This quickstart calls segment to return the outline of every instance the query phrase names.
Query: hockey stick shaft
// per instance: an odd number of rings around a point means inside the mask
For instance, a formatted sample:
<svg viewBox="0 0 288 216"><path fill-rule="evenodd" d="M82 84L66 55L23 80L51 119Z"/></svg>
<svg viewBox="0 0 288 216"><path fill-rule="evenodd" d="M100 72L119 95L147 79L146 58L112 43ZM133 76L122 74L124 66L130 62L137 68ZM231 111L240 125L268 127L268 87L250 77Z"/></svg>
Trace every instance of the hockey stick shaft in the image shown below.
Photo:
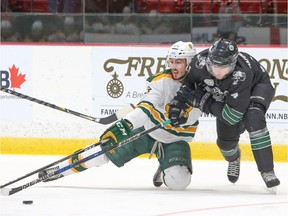
<svg viewBox="0 0 288 216"><path fill-rule="evenodd" d="M2 188L1 191L1 195L11 195L16 193L47 179L57 174L59 174L68 170L80 164L90 160L96 157L106 153L110 151L126 144L139 138L140 137L165 126L166 125L171 123L170 119L165 121L151 128L134 135L124 140L119 143L104 150L102 150L86 157L74 163L72 163L54 172L50 173L30 182L21 186L13 188Z"/></svg>
<svg viewBox="0 0 288 216"><path fill-rule="evenodd" d="M82 149L77 150L77 151L72 154L60 159L61 160L56 161L38 169L31 172L27 174L9 182L0 186L0 189L12 184L28 177L34 174L40 172L38 171L44 170L50 167L58 164L63 161L67 160L74 156L84 152L101 144L104 143L103 141L101 142L102 141L95 143L88 146Z"/></svg>
<svg viewBox="0 0 288 216"><path fill-rule="evenodd" d="M104 125L109 124L119 119L117 112L109 116L102 118L97 118L84 114L78 112L62 107L56 105L51 103L40 100L18 92L5 88L1 87L1 91L18 97L37 103L57 110L71 114L75 116L99 123ZM130 103L131 111L133 106L132 104L131 104ZM130 111L127 107L127 112Z"/></svg>

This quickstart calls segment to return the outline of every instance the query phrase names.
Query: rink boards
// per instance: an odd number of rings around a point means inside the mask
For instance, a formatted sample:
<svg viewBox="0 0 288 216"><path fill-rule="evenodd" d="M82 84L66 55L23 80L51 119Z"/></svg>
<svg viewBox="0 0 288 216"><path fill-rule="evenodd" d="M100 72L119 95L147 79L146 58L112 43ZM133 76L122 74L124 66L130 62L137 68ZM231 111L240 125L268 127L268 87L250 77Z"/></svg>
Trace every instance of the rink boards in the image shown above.
<svg viewBox="0 0 288 216"><path fill-rule="evenodd" d="M55 139L31 138L1 138L1 154L13 154L36 155L69 155L79 149L83 148L88 145L99 141L95 139ZM222 160L223 158L216 144L211 142L191 142L190 144L192 156L192 159L207 160ZM288 162L287 155L288 149L286 144L275 144L271 146L273 147L274 159L275 162ZM246 161L253 161L254 159L252 153L251 148L249 144L240 144L241 152L242 156L241 160ZM146 154L139 157L147 157L150 155Z"/></svg>
<svg viewBox="0 0 288 216"><path fill-rule="evenodd" d="M57 44L52 46L35 44L1 44L1 86L54 104L96 117L104 117L113 113L128 103L137 104L146 90L145 79L152 74L165 68L165 58L169 45L101 45ZM5 93L0 91L0 137L2 154L66 155L88 144L96 142L107 126L76 117ZM275 96L266 116L273 145L275 161L287 161L288 130L286 125L288 120L287 97L288 93L287 82L287 71L288 67L287 52L287 47L275 46L258 46L250 47L240 47L240 51L248 52L256 58L266 69L276 90ZM215 119L211 116L202 116L195 138L191 144L192 157L196 159L223 159L215 143L217 138L215 134ZM240 139L243 160L253 160L248 135L244 134ZM198 52L208 47L195 45Z"/></svg>

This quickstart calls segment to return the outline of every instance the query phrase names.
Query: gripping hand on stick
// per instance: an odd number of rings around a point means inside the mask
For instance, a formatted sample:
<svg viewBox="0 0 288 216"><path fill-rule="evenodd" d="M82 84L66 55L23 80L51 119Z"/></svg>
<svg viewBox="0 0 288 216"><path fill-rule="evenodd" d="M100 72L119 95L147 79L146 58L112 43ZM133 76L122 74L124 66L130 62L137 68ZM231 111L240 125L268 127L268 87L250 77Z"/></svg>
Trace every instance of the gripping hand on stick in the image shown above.
<svg viewBox="0 0 288 216"><path fill-rule="evenodd" d="M130 137L131 133L132 127L131 123L124 119L121 119L115 123L107 129L104 132L100 137L100 140L108 139L110 140L102 145L106 146L113 146L127 138Z"/></svg>
<svg viewBox="0 0 288 216"><path fill-rule="evenodd" d="M182 124L184 124L186 123L189 116L189 113L192 109L193 108L186 103L185 103L174 98L170 103L166 105L165 110L167 111L168 115L168 117L171 121L171 125L175 126L176 127Z"/></svg>

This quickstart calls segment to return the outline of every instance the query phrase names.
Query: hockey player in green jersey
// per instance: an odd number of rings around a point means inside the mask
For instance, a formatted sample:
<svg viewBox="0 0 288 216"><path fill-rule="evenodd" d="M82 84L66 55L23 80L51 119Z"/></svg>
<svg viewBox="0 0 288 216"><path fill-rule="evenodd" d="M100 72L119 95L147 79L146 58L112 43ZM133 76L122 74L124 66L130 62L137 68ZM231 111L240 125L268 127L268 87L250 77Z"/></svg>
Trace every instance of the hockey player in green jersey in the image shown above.
<svg viewBox="0 0 288 216"><path fill-rule="evenodd" d="M187 107L183 114L183 119L188 121L180 126L181 118L179 120L179 124L175 126L169 124L162 128L152 132L129 143L106 153L62 173L51 177L49 181L74 173L80 172L92 167L97 167L107 163L110 161L118 167L122 166L126 163L142 154L148 153L152 156L155 153L160 165L153 180L154 186L160 186L164 183L169 188L173 190L183 190L190 184L192 171L192 167L190 147L188 142L191 142L195 134L201 112L198 108ZM63 162L57 166L39 173L42 176L68 165L72 161L79 160L101 150L112 146L135 134L150 128L168 119L167 114L171 105L170 103L182 84L183 79L186 77L190 69L190 63L196 52L194 45L190 42L186 42L178 41L169 48L167 56L167 65L168 67L165 71L157 73L147 79L147 90L143 97L134 110L128 114L111 126L101 135L100 139L104 140L108 138L110 141L97 147L91 149L69 160Z"/></svg>

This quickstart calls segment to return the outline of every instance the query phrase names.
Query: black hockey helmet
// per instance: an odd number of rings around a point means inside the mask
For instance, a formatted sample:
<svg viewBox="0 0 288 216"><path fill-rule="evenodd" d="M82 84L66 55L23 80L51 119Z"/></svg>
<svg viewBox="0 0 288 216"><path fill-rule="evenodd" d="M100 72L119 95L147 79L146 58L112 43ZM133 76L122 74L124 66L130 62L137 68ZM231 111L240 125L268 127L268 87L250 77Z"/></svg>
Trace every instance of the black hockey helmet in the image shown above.
<svg viewBox="0 0 288 216"><path fill-rule="evenodd" d="M231 67L229 74L234 70L237 61L238 53L238 48L236 42L232 40L227 39L223 39L221 38L213 43L211 47L209 49L208 55L206 61L206 66L208 71L213 75L211 66L223 68L226 67Z"/></svg>

